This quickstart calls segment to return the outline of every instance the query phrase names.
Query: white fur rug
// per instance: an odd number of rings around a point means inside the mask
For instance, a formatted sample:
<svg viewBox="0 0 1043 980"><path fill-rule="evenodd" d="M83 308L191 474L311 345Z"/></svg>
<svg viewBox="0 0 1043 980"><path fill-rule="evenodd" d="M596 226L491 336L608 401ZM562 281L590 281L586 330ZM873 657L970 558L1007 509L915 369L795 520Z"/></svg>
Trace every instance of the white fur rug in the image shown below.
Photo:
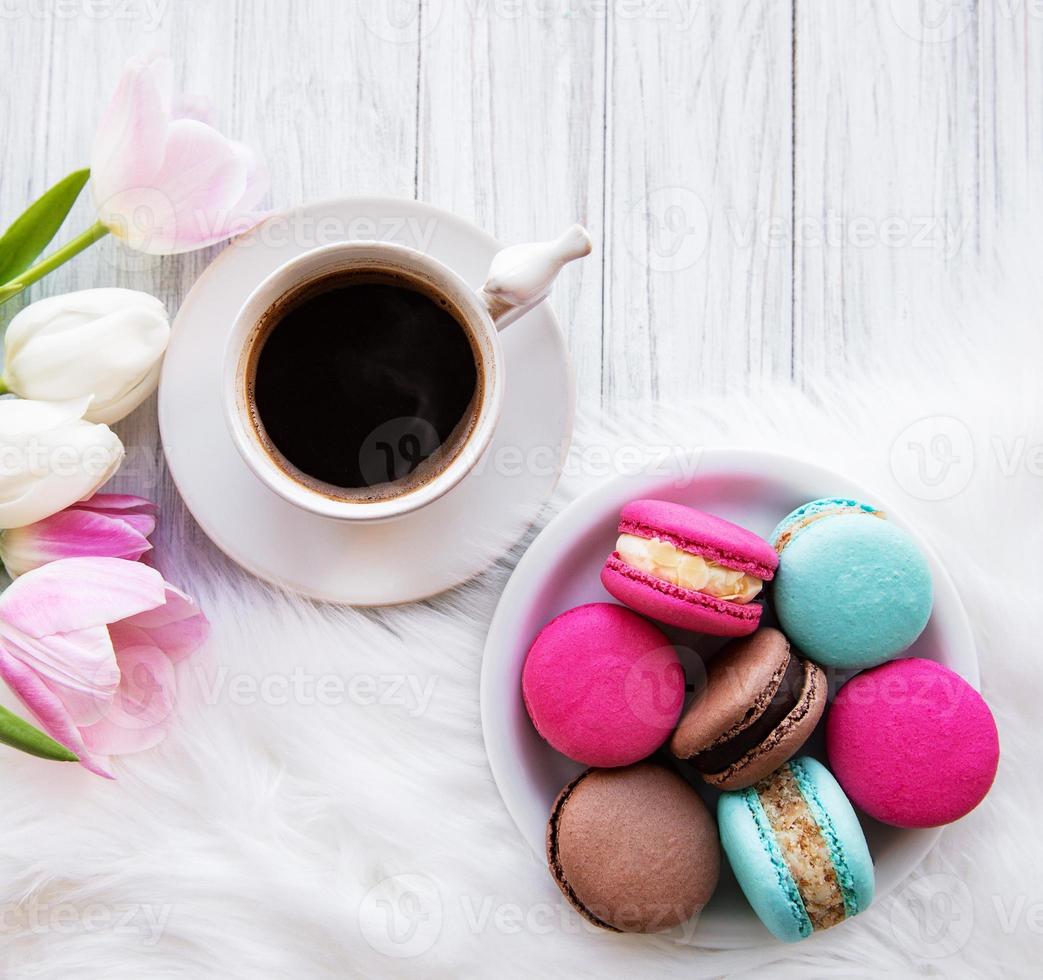
<svg viewBox="0 0 1043 980"><path fill-rule="evenodd" d="M6 978L259 978L525 976L699 976L766 971L773 976L867 975L879 972L993 976L1038 975L1043 939L1043 854L1038 831L1043 795L1037 728L1043 696L1043 605L1033 568L1043 545L1043 408L1037 377L1043 351L1036 296L983 297L982 313L922 320L881 341L865 371L810 391L760 390L712 396L670 416L633 406L623 429L583 417L575 444L767 445L817 458L877 488L916 522L947 562L974 620L985 692L1000 725L1003 756L997 783L984 805L954 827L909 883L854 922L795 946L719 953L675 946L662 939L595 933L568 909L503 808L484 759L477 687L484 630L520 547L480 579L432 601L376 613L323 606L274 593L235 568L204 540L167 487L157 561L170 578L196 595L215 626L209 648L180 670L180 724L162 747L117 763L118 783L105 782L73 766L48 765L4 750L0 838L0 972ZM591 481L573 472L565 478L551 510L588 487ZM926 447L924 473L902 466L910 441Z"/></svg>

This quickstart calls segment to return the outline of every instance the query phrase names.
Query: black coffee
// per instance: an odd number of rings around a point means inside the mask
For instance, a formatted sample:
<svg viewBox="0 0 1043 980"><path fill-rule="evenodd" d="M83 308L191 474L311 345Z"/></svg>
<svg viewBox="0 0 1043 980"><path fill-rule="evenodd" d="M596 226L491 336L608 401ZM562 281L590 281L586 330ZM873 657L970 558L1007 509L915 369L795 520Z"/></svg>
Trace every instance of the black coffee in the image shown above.
<svg viewBox="0 0 1043 980"><path fill-rule="evenodd" d="M284 301L262 324L259 349L248 377L263 437L299 472L317 481L348 490L373 487L416 475L414 482L421 483L440 470L468 434L478 400L478 369L470 338L443 300L437 300L400 280L380 275L367 281L357 276L327 279Z"/></svg>

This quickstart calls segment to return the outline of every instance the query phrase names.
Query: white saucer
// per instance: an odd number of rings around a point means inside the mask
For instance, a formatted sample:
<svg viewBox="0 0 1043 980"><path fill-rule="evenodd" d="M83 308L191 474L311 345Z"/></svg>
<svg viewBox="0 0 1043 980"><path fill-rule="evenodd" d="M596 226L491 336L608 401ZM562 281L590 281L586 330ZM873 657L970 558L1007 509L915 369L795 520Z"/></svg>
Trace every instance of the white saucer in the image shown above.
<svg viewBox="0 0 1043 980"><path fill-rule="evenodd" d="M500 244L479 229L449 213L418 202L383 198L344 198L315 204L274 216L229 246L201 275L180 307L164 362L158 404L160 430L170 472L189 510L213 542L241 566L276 585L318 599L358 605L381 605L418 600L443 591L479 573L515 542L534 520L555 486L571 436L575 393L564 340L552 309L545 302L511 325L501 335L507 374L502 417L489 452L455 490L418 512L384 524L357 526L312 516L277 497L250 473L233 445L221 410L219 374L225 342L238 308L260 280L291 257L330 241L377 238L415 247L441 260L478 288Z"/></svg>
<svg viewBox="0 0 1043 980"><path fill-rule="evenodd" d="M537 735L523 706L520 675L528 648L541 627L560 612L589 601L615 601L600 585L599 571L616 538L619 509L631 499L651 497L682 502L719 515L767 537L782 518L798 505L823 496L850 496L882 506L890 520L913 533L930 564L935 592L932 619L908 654L942 662L978 687L978 663L969 620L949 575L929 547L877 495L820 466L783 456L759 451L706 449L648 474L620 477L575 501L547 525L522 557L501 597L487 637L481 677L481 718L489 763L507 809L540 861L545 862L545 829L552 802L563 785L584 768L557 753ZM724 860L720 885L692 932L690 923L683 938L692 944L722 949L775 943L746 902ZM859 814L876 867L876 901L913 871L940 836L941 830L904 830L885 826ZM723 641L668 629L685 662L716 649ZM802 751L825 758L820 728ZM698 780L697 787L713 809L718 793ZM830 676L831 692L844 676ZM556 889L548 873L548 891Z"/></svg>

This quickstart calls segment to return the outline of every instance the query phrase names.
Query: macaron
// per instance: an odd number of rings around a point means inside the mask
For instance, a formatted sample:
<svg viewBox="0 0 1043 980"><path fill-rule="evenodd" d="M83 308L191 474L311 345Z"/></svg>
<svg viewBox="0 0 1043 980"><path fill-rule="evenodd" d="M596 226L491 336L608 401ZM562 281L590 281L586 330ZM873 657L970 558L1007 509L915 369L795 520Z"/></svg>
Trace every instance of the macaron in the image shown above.
<svg viewBox="0 0 1043 980"><path fill-rule="evenodd" d="M992 713L979 693L955 672L931 660L914 658L894 661L854 676L838 691L826 722L827 751L832 769L852 801L867 814L884 823L903 828L935 827L955 821L975 808L987 794L996 775L999 758L998 732Z"/></svg>
<svg viewBox="0 0 1043 980"><path fill-rule="evenodd" d="M720 864L720 849L714 819L696 792L677 773L648 762L620 769L590 769L563 788L553 806L546 834L548 864L554 879L570 904L589 922L615 932L660 932L687 921L704 907L717 887Z"/></svg>
<svg viewBox="0 0 1043 980"><path fill-rule="evenodd" d="M814 759L806 756L791 760L767 778L746 789L724 793L718 800L718 819L722 845L740 887L761 921L779 940L792 943L848 919L868 907L874 895L874 871L866 840L851 804L829 771Z"/></svg>
<svg viewBox="0 0 1043 980"><path fill-rule="evenodd" d="M765 626L748 638L733 640L710 661L705 687L690 703L668 745L675 756L692 764L707 783L725 790L746 788L769 774L798 752L815 728L826 706L827 680L822 668L791 650L789 642L780 631Z"/></svg>
<svg viewBox="0 0 1043 980"><path fill-rule="evenodd" d="M676 724L683 705L685 690L684 673L676 652L660 629L631 610L611 603L593 603L571 609L552 620L538 634L527 655L522 674L522 692L526 708L538 733L557 751L585 765L606 767L623 766L647 757L666 741Z"/></svg>
<svg viewBox="0 0 1043 980"><path fill-rule="evenodd" d="M770 544L751 532L720 518L680 504L658 500L644 499L628 503L621 512L615 549L607 559L601 573L601 581L608 592L629 607L666 624L716 636L742 637L755 631L761 618L761 605L754 601L777 567L777 557Z"/></svg>
<svg viewBox="0 0 1043 980"><path fill-rule="evenodd" d="M885 514L870 505L846 498L825 498L808 503L790 513L773 532L772 541L781 558L771 593L781 629L804 654L824 666L849 669L866 669L897 657L916 641L928 622L932 606L932 581L927 561L909 534L885 519Z"/></svg>

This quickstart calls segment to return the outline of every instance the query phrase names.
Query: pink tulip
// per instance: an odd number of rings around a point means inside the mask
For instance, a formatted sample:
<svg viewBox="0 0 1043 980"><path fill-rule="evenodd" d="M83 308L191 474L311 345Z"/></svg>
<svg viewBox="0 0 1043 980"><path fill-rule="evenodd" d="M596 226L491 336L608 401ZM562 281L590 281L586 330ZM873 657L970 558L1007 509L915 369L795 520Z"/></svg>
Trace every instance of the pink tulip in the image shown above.
<svg viewBox="0 0 1043 980"><path fill-rule="evenodd" d="M152 548L147 539L154 529L156 508L151 502L136 496L100 493L44 519L23 527L0 532L0 558L12 578L52 561L72 557L115 557L136 561Z"/></svg>
<svg viewBox="0 0 1043 980"><path fill-rule="evenodd" d="M173 665L196 650L208 636L209 623L190 598L165 582L158 571L139 562L104 557L59 559L25 573L0 594L0 675L52 737L77 754L86 769L111 779L105 756L141 751L160 743L171 727L175 680Z"/></svg>
<svg viewBox="0 0 1043 980"><path fill-rule="evenodd" d="M91 164L92 195L102 224L132 248L154 254L172 254L204 247L246 230L265 215L255 210L268 188L268 172L252 150L244 144L227 138L206 122L199 108L187 102L175 109L172 96L172 63L165 57L131 59L96 132Z"/></svg>

